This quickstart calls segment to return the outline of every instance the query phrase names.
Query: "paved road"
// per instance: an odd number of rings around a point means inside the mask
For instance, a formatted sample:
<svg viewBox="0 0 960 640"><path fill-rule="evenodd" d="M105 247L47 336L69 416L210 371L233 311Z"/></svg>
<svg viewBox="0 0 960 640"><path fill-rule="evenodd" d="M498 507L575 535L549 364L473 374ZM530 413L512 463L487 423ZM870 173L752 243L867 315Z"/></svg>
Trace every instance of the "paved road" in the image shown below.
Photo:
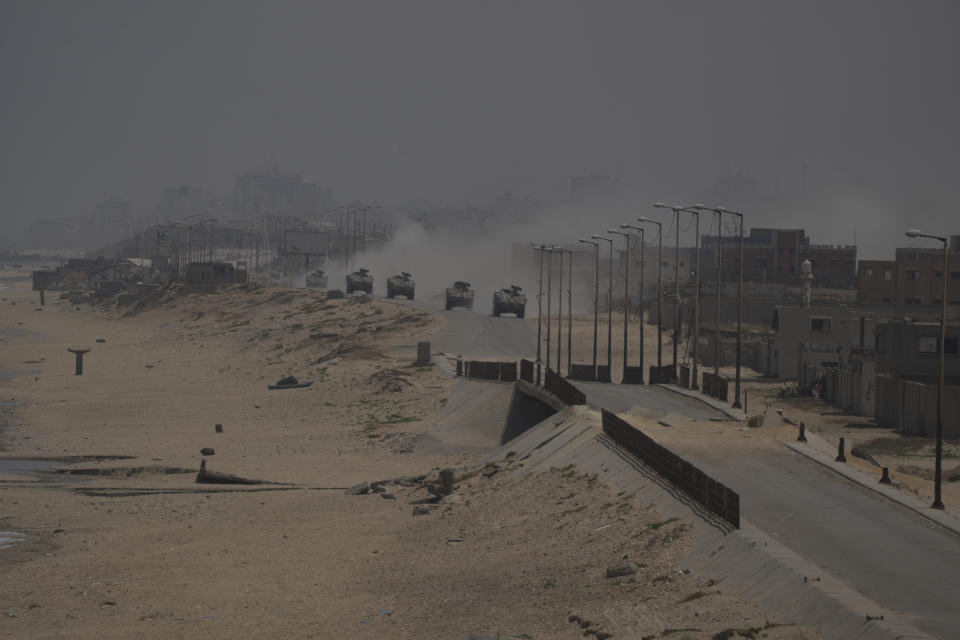
<svg viewBox="0 0 960 640"><path fill-rule="evenodd" d="M792 451L770 451L733 461L715 450L685 448L682 444L673 447L676 452L740 494L744 517L794 551L880 604L892 610L901 612L905 620L923 631L944 639L960 637L960 538L939 528L909 511L849 481Z"/></svg>
<svg viewBox="0 0 960 640"><path fill-rule="evenodd" d="M445 320L445 327L424 338L430 341L432 350L466 358L489 359L501 357L507 359L534 358L536 351L536 327L530 322L510 316L497 317L477 311L468 311L458 308L445 312L442 297L438 295L412 301L394 300L397 304L409 305L439 314Z"/></svg>
<svg viewBox="0 0 960 640"><path fill-rule="evenodd" d="M697 400L691 399L659 387L646 385L619 385L578 381L574 384L586 394L588 407L599 411L601 407L619 414L638 407L646 411L650 417L659 418L673 414L699 420L722 419L727 418L718 411Z"/></svg>

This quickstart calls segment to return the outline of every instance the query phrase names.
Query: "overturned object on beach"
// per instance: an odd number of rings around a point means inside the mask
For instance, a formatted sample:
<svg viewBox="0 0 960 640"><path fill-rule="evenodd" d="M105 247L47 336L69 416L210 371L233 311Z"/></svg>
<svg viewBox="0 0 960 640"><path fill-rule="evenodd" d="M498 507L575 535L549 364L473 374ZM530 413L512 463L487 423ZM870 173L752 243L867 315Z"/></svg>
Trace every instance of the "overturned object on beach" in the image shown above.
<svg viewBox="0 0 960 640"><path fill-rule="evenodd" d="M280 389L303 388L310 387L313 383L313 381L304 382L302 383L294 376L288 376L281 379L274 385L268 385L268 389Z"/></svg>
<svg viewBox="0 0 960 640"><path fill-rule="evenodd" d="M217 484L239 484L252 485L265 484L260 480L245 478L231 474L206 470L206 459L202 459L200 469L195 479L195 483Z"/></svg>

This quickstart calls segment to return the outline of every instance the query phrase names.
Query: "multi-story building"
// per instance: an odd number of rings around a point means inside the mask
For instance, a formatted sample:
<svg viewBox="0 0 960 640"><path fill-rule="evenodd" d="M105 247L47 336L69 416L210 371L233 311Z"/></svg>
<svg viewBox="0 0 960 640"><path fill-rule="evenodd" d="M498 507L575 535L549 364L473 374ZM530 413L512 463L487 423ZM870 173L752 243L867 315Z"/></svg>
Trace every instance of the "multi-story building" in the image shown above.
<svg viewBox="0 0 960 640"><path fill-rule="evenodd" d="M944 271L942 250L922 248L897 248L894 260L863 260L859 262L857 275L858 299L864 302L901 305L942 305ZM948 256L947 291L947 305L960 306L960 235L950 236Z"/></svg>
<svg viewBox="0 0 960 640"><path fill-rule="evenodd" d="M251 169L236 177L234 193L234 205L238 214L244 219L259 218L265 216L294 216L309 217L319 214L332 207L333 202L331 189L322 188L315 184L304 180L302 175L293 173L281 173L275 164L266 169Z"/></svg>
<svg viewBox="0 0 960 640"><path fill-rule="evenodd" d="M800 264L804 260L810 260L813 268L814 280L812 284L815 288L852 289L856 283L856 247L848 245L812 245L803 229L752 228L749 235L743 238L743 282L799 285ZM721 263L723 281L730 282L738 280L739 256L739 237L731 233L723 237L721 243L722 248ZM717 249L718 240L716 236L704 235L701 240L705 251L701 258L702 279L714 281L716 277Z"/></svg>

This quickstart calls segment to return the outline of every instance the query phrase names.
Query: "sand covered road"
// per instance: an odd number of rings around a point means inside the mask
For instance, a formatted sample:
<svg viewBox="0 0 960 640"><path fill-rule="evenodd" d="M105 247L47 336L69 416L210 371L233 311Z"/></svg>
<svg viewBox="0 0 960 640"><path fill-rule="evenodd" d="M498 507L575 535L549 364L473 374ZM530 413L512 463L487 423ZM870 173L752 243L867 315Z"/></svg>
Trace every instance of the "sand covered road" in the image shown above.
<svg viewBox="0 0 960 640"><path fill-rule="evenodd" d="M414 504L429 496L420 486L391 488L392 500L377 494L347 496L340 488L362 481L422 474L436 467L468 468L475 459L452 452L429 455L411 452L418 435L432 429L454 381L439 368L411 367L417 337L437 330L441 319L406 307L366 298L326 301L312 292L250 287L210 294L174 292L133 313L50 301L41 312L21 279L3 293L3 369L18 372L1 386L6 408L2 437L4 457L130 456L59 464L62 469L101 469L105 475L0 476L0 528L25 533L25 541L0 551L0 636L23 638L102 637L468 638L473 634L542 638L663 637L711 638L727 630L752 630L771 638L817 638L814 630L780 626L751 603L718 594L711 584L677 565L690 541L689 524L665 519L654 505L638 504L570 468L516 479L505 470L492 475L460 473L456 492L421 516L413 516ZM238 488L193 484L201 447L215 448L209 468L281 484ZM287 374L315 382L309 389L268 391L266 386ZM72 346L90 346L83 376L73 376ZM638 573L614 579L604 577L607 566L630 561Z"/></svg>

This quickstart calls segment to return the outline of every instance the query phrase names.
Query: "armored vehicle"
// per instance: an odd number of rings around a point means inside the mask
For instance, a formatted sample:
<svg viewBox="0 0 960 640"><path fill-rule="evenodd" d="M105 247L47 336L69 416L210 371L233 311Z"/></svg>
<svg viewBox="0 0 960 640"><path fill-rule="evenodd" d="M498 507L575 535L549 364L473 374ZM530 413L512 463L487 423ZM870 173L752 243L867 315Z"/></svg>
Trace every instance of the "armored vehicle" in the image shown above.
<svg viewBox="0 0 960 640"><path fill-rule="evenodd" d="M455 307L464 307L472 311L474 296L474 292L469 283L462 281L456 281L453 286L446 289L446 298L445 309L449 310Z"/></svg>
<svg viewBox="0 0 960 640"><path fill-rule="evenodd" d="M350 294L356 291L363 291L368 294L372 294L373 288L373 277L365 267L346 276L346 293Z"/></svg>
<svg viewBox="0 0 960 640"><path fill-rule="evenodd" d="M306 275L305 283L307 288L322 289L327 289L328 279L324 271L320 270L317 270Z"/></svg>
<svg viewBox="0 0 960 640"><path fill-rule="evenodd" d="M504 313L511 313L515 314L517 318L523 318L525 310L526 296L522 294L519 286L513 285L509 288L503 289L494 293L493 300L493 316L499 316Z"/></svg>
<svg viewBox="0 0 960 640"><path fill-rule="evenodd" d="M387 298L393 298L397 296L405 296L409 301L414 299L415 282L410 273L405 272L401 272L401 274L390 277L387 281Z"/></svg>

